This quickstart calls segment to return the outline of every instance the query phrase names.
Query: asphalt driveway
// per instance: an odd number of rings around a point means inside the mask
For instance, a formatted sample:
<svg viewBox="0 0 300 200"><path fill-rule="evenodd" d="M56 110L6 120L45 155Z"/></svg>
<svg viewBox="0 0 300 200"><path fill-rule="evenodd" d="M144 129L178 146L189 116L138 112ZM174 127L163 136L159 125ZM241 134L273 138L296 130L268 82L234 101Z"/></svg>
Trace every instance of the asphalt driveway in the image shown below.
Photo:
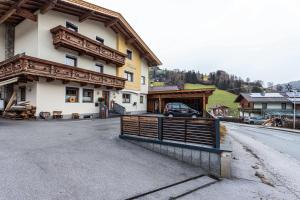
<svg viewBox="0 0 300 200"><path fill-rule="evenodd" d="M65 199L124 199L143 192L201 174L201 170L134 145L118 138L119 130L119 118L113 119L77 121L12 121L0 120L0 199Z"/></svg>

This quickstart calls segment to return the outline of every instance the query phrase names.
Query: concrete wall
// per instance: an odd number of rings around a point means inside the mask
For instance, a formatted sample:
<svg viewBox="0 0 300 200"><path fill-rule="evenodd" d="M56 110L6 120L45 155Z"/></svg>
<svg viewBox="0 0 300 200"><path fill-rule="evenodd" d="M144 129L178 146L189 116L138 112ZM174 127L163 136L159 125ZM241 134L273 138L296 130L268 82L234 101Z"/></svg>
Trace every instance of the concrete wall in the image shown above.
<svg viewBox="0 0 300 200"><path fill-rule="evenodd" d="M94 61L93 58L86 56L80 56L75 52L65 49L61 48L59 49L55 49L53 43L52 35L49 30L59 25L66 26L67 21L72 23L78 26L78 32L94 40L96 39L96 35L104 39L104 44L112 48L116 49L117 40L116 39L116 35L111 29L105 28L104 23L96 22L89 20L79 23L78 17L73 16L54 11L51 11L44 15L39 14L38 29L38 33L39 43L38 41L39 56L40 58L49 60L65 64L65 58L66 54L70 54L76 56L78 60L78 67L80 67L88 70L97 71L97 69L95 66L96 63L100 63L104 65L104 73L112 75L116 75L116 66L113 64L107 64L103 61L100 60Z"/></svg>
<svg viewBox="0 0 300 200"><path fill-rule="evenodd" d="M5 58L5 27L2 23L0 26L0 62L4 60Z"/></svg>
<svg viewBox="0 0 300 200"><path fill-rule="evenodd" d="M229 152L215 153L203 150L198 150L190 149L182 147L176 147L168 145L137 141L131 140L127 140L133 143L158 153L163 154L170 157L187 163L195 166L200 167L204 170L209 174L218 177L227 178L231 178L231 153Z"/></svg>
<svg viewBox="0 0 300 200"><path fill-rule="evenodd" d="M42 79L41 78L37 85L37 103L38 105L37 110L37 114L41 112L45 112L62 111L65 118L70 118L72 113L78 113L82 115L88 114L92 114L97 115L99 112L99 107L94 106L96 101L97 102L99 97L102 97L102 93L101 89L95 89L92 87L87 86L85 87L81 87L80 84L72 83L64 85L59 81L55 81L49 83ZM65 101L66 87L74 87L79 88L79 103L66 103ZM82 92L83 88L90 89L94 89L94 103L82 103Z"/></svg>
<svg viewBox="0 0 300 200"><path fill-rule="evenodd" d="M38 57L38 24L35 22L28 20L24 20L24 21L16 26L15 31L15 54L26 53L26 55Z"/></svg>

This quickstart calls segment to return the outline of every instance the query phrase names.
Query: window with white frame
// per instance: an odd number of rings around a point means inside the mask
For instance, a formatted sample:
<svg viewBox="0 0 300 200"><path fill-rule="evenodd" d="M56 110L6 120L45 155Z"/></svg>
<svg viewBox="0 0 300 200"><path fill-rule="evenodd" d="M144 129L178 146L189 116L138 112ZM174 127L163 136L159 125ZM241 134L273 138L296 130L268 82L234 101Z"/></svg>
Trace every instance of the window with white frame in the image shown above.
<svg viewBox="0 0 300 200"><path fill-rule="evenodd" d="M96 64L97 72L104 73L104 65L99 63Z"/></svg>
<svg viewBox="0 0 300 200"><path fill-rule="evenodd" d="M77 67L77 58L75 56L67 55L66 54L65 60L65 64L71 66Z"/></svg>
<svg viewBox="0 0 300 200"><path fill-rule="evenodd" d="M144 102L144 96L140 96L140 104L143 104Z"/></svg>
<svg viewBox="0 0 300 200"><path fill-rule="evenodd" d="M100 43L104 44L104 39L98 36L96 36L96 41L100 42Z"/></svg>
<svg viewBox="0 0 300 200"><path fill-rule="evenodd" d="M78 103L79 101L79 88L70 87L66 87L66 91L65 102L70 103Z"/></svg>
<svg viewBox="0 0 300 200"><path fill-rule="evenodd" d="M133 76L135 75L131 72L125 71L125 79L126 77L127 81L132 82L134 81Z"/></svg>
<svg viewBox="0 0 300 200"><path fill-rule="evenodd" d="M144 85L146 84L146 77L145 76L141 76L141 84Z"/></svg>
<svg viewBox="0 0 300 200"><path fill-rule="evenodd" d="M66 22L66 28L75 32L78 32L78 26L77 26L70 22Z"/></svg>
<svg viewBox="0 0 300 200"><path fill-rule="evenodd" d="M83 89L82 94L82 102L85 103L93 103L94 101L94 90L90 89Z"/></svg>
<svg viewBox="0 0 300 200"><path fill-rule="evenodd" d="M131 95L129 94L124 93L122 96L123 101L121 102L126 103L130 103L131 101Z"/></svg>
<svg viewBox="0 0 300 200"><path fill-rule="evenodd" d="M133 52L131 50L127 49L127 58L131 60L132 60Z"/></svg>

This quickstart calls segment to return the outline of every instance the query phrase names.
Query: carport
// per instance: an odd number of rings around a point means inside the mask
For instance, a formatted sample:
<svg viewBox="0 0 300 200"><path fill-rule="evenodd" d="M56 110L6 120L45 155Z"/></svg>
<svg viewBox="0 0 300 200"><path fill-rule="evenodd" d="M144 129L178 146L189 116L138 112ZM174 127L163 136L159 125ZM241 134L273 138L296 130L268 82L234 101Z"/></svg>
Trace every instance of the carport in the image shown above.
<svg viewBox="0 0 300 200"><path fill-rule="evenodd" d="M147 107L147 111L153 113L162 113L166 104L172 102L180 102L185 104L194 109L199 111L203 113L203 117L207 116L206 115L206 112L202 112L206 110L206 106L208 102L208 98L212 95L215 89L211 88L194 90L184 90L176 89L172 88L172 90L168 90L168 87L162 88L164 87L153 87L155 88L151 88L147 97L148 97Z"/></svg>

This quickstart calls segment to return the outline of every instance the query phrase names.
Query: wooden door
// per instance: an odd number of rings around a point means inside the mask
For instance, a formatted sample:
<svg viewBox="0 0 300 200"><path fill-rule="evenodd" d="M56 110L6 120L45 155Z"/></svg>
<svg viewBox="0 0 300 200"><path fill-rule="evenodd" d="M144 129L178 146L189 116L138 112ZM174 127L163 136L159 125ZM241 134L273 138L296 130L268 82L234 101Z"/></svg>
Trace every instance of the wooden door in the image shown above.
<svg viewBox="0 0 300 200"><path fill-rule="evenodd" d="M106 105L109 110L110 108L110 102L109 104L110 101L110 97L109 99L110 93L109 91L103 91L104 104Z"/></svg>

